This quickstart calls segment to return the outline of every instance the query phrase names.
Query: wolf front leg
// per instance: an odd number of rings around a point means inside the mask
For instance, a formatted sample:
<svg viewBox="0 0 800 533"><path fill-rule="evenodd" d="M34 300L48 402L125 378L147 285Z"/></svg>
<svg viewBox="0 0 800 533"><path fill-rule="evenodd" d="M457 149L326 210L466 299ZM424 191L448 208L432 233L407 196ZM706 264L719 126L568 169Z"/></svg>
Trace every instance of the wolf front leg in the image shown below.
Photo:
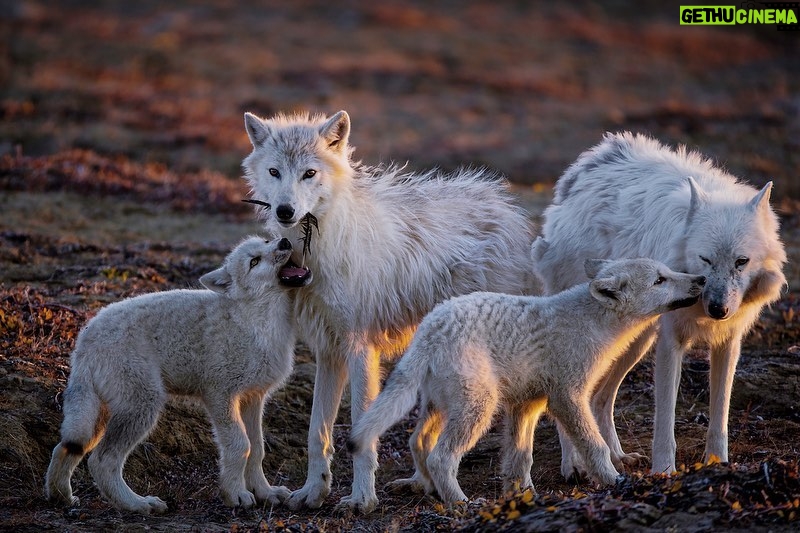
<svg viewBox="0 0 800 533"><path fill-rule="evenodd" d="M308 440L308 472L306 481L303 487L293 492L286 502L291 509L296 510L305 507L315 509L321 507L331 488L332 480L330 464L334 451L332 440L332 430L338 411L347 377L347 365L345 360L338 352L316 353L316 373Z"/></svg>
<svg viewBox="0 0 800 533"><path fill-rule="evenodd" d="M712 348L710 360L710 408L709 425L704 456L704 461L709 461L713 456L722 462L728 462L728 421L731 393L735 371L740 354L742 333L738 332L721 345Z"/></svg>
<svg viewBox="0 0 800 533"><path fill-rule="evenodd" d="M670 474L676 470L675 460L676 444L674 432L675 420L675 411L683 357L690 344L688 339L682 339L669 315L663 315L660 320L661 327L656 345L655 362L655 407L653 447L652 472Z"/></svg>
<svg viewBox="0 0 800 533"><path fill-rule="evenodd" d="M351 418L353 425L357 422L377 396L379 392L380 360L380 354L373 346L367 346L352 355L349 361L349 367L351 374ZM368 448L353 456L353 482L351 495L342 498L339 505L344 506L366 513L371 512L376 506L378 502L375 490L375 472L378 466L377 459L377 441L371 443Z"/></svg>

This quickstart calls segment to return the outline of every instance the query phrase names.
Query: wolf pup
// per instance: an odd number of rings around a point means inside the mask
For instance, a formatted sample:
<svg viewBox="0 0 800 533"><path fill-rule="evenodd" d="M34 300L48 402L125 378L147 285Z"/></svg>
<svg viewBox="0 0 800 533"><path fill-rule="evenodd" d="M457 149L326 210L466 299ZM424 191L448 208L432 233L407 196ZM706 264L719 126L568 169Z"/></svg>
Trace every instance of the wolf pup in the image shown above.
<svg viewBox="0 0 800 533"><path fill-rule="evenodd" d="M786 281L781 269L787 258L779 237L777 217L768 204L773 183L767 183L760 191L739 181L696 153L688 153L684 147L674 151L643 135L610 134L597 146L582 154L557 181L553 203L544 212L543 238L533 245L532 258L549 294L585 280L584 273L574 266L587 257L613 258L643 256L659 260L676 270L707 277L700 304L664 315L656 325L644 331L604 381L593 401L594 412L613 455L627 462L640 456L623 452L614 426L613 415L615 395L627 371L646 353L658 335L655 358L655 412L652 471L670 473L675 470L676 444L674 434L676 399L683 355L694 344L710 345L710 415L704 457L728 461L728 412L732 385L743 336L750 330L764 306L778 299ZM577 467L568 440L563 438L562 473L569 477Z"/></svg>
<svg viewBox="0 0 800 533"><path fill-rule="evenodd" d="M351 160L352 148L348 146L351 119L342 110L331 117L300 115L275 117L265 121L247 112L244 123L254 149L243 164L253 199L265 204L259 211L268 229L280 232L294 241L311 230L314 238L304 262L314 270L315 282L298 295L295 306L304 341L316 357L317 370L308 441L308 474L306 484L290 496L288 506L320 508L331 487L332 430L346 381L350 378L352 421L358 419L380 390L379 357L403 352L417 324L436 304L452 296L485 290L515 294L531 293L534 285L529 253L533 237L532 222L525 212L514 205L505 181L484 170L463 169L450 173L437 172L411 173L396 167L366 167ZM374 471L377 442L372 442L365 453L355 460L352 493L340 503L367 512L376 506ZM308 226L309 214L316 218L317 229ZM298 249L293 260L302 266L302 255Z"/></svg>
<svg viewBox="0 0 800 533"><path fill-rule="evenodd" d="M695 304L706 280L701 276L676 273L649 258L614 261L587 260L585 273L593 280L550 297L526 297L489 293L476 293L450 300L436 307L421 323L406 355L401 359L383 391L351 431L350 445L357 455L412 408L421 389L421 415L410 442L416 468L422 474L427 493L435 491L447 504L468 499L456 481L459 461L491 426L494 413L501 407L505 415L502 472L505 489L533 487L530 475L534 429L541 414L547 409L572 439L590 474L599 483L614 483L619 475L589 406L592 390L631 341L654 323L660 313Z"/></svg>
<svg viewBox="0 0 800 533"><path fill-rule="evenodd" d="M220 453L220 490L226 506L252 507L256 501L282 502L291 492L286 488L269 486L262 469L263 454L262 413L266 396L284 382L292 371L295 336L291 305L294 291L281 285L301 286L303 282L284 271L293 249L288 239L267 241L253 236L240 243L226 259L222 267L199 278L207 290L175 290L139 296L107 306L82 329L71 357L71 372L64 396L64 419L61 429L61 442L55 447L46 476L45 496L76 506L78 499L72 495L70 477L84 455L94 450L88 460L90 472L102 495L120 509L143 513L164 512L168 506L156 496L138 496L123 480L122 471L128 454L153 428L169 394L198 396L208 410Z"/></svg>

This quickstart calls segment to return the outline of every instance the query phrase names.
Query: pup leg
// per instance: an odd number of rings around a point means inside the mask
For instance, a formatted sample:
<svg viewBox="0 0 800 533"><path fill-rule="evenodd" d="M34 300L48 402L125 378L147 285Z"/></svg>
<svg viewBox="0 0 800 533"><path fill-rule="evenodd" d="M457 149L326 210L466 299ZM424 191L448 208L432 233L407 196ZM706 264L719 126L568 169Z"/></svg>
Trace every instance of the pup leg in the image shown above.
<svg viewBox="0 0 800 533"><path fill-rule="evenodd" d="M204 398L214 431L220 454L220 490L223 501L227 506L249 508L254 506L256 502L255 496L246 488L245 479L245 470L251 450L245 427L241 414L239 397L225 397L221 395L214 398Z"/></svg>
<svg viewBox="0 0 800 533"><path fill-rule="evenodd" d="M735 371L740 354L741 344L741 334L737 333L720 346L712 348L710 359L710 415L706 446L704 454L704 461L708 461L712 455L724 462L728 462L728 420L731 392Z"/></svg>
<svg viewBox="0 0 800 533"><path fill-rule="evenodd" d="M316 353L317 365L308 442L308 472L306 481L303 487L293 492L287 501L289 508L296 510L304 506L315 509L320 507L330 491L332 481L330 462L334 452L332 441L332 431L348 374L345 359L339 355Z"/></svg>
<svg viewBox="0 0 800 533"><path fill-rule="evenodd" d="M420 416L414 432L410 438L409 443L415 467L415 471L411 478L399 479L387 484L386 489L394 491L409 491L415 493L421 493L432 494L435 490L427 465L427 459L431 451L438 441L443 425L442 413L438 410L432 408L428 402L423 399Z"/></svg>
<svg viewBox="0 0 800 533"><path fill-rule="evenodd" d="M353 425L358 421L377 396L380 389L380 352L369 346L363 353L356 353L350 358L351 418ZM375 489L375 473L377 469L377 439L367 447L363 448L360 453L353 456L353 482L351 494L342 498L339 504L365 513L371 512L377 505L378 501Z"/></svg>
<svg viewBox="0 0 800 533"><path fill-rule="evenodd" d="M245 465L245 486L252 491L258 501L268 501L271 505L276 505L285 501L291 493L288 488L282 486L272 487L265 477L262 463L265 456L262 425L263 407L266 398L266 394L251 394L242 398L241 407L242 415L250 445L250 454Z"/></svg>
<svg viewBox="0 0 800 533"><path fill-rule="evenodd" d="M552 395L549 404L549 410L561 423L563 429L572 441L583 460L590 475L601 483L608 484L615 483L619 475L612 464L609 449L590 410L588 394L576 391L561 391L561 393Z"/></svg>
<svg viewBox="0 0 800 533"><path fill-rule="evenodd" d="M505 434L502 469L504 481L503 490L507 492L512 491L533 488L530 472L532 465L532 455L534 432L539 419L546 408L547 402L545 398L531 402L507 408L505 418Z"/></svg>
<svg viewBox="0 0 800 533"><path fill-rule="evenodd" d="M475 446L480 437L489 429L498 400L497 388L484 383L474 383L467 386L470 396L459 397L452 393L447 403L445 426L440 438L429 455L426 462L428 470L439 495L444 502L450 504L468 499L457 482L457 474L460 461L464 454Z"/></svg>
<svg viewBox="0 0 800 533"><path fill-rule="evenodd" d="M655 359L655 407L653 447L652 472L670 474L676 470L675 465L676 442L674 434L676 401L680 379L682 358L689 346L689 340L680 338L668 314L659 319L661 326L656 346Z"/></svg>
<svg viewBox="0 0 800 533"><path fill-rule="evenodd" d="M112 414L108 422L106 433L90 456L88 462L90 472L102 495L112 502L118 508L144 514L161 513L167 510L165 502L154 496L139 496L125 483L122 474L125 462L131 450L149 434L156 422L160 411L165 402L165 394L155 393L148 401L141 399L145 397L140 390L136 396L140 399L121 406L110 406ZM121 398L134 398L132 396L121 393Z"/></svg>
<svg viewBox="0 0 800 533"><path fill-rule="evenodd" d="M637 453L624 453L615 427L614 418L615 400L620 386L625 377L647 352L655 340L656 329L654 325L637 338L604 378L592 398L592 410L598 422L600 430L610 449L612 461L617 468L622 470L624 464L634 465L646 457Z"/></svg>

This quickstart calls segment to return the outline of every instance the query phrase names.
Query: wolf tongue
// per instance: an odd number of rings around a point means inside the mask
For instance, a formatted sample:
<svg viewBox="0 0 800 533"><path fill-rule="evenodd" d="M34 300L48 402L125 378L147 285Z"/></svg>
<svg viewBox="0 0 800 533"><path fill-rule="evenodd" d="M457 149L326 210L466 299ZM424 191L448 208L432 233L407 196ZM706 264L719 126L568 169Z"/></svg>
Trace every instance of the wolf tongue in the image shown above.
<svg viewBox="0 0 800 533"><path fill-rule="evenodd" d="M280 277L284 278L301 277L306 274L306 269L296 266L286 266L281 269L279 273Z"/></svg>

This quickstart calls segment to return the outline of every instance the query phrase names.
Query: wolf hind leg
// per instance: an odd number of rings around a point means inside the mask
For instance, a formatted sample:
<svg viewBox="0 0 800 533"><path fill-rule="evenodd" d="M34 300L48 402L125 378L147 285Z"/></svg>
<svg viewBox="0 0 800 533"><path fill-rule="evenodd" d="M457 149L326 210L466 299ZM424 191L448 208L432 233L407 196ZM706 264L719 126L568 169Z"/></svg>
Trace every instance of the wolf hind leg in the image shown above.
<svg viewBox="0 0 800 533"><path fill-rule="evenodd" d="M146 514L161 513L167 510L167 505L159 498L152 496L143 497L137 494L127 485L122 476L123 469L128 456L135 446L147 436L157 421L160 412L166 400L164 391L151 391L151 397L116 407L110 406L111 416L108 422L105 435L90 456L88 462L90 472L102 495L120 509ZM141 391L136 394L141 397Z"/></svg>
<svg viewBox="0 0 800 533"><path fill-rule="evenodd" d="M387 484L386 489L392 491L433 494L435 489L427 464L427 458L438 440L444 424L441 411L434 408L423 399L419 420L413 433L409 440L409 444L415 466L415 471L411 478L398 479Z"/></svg>

